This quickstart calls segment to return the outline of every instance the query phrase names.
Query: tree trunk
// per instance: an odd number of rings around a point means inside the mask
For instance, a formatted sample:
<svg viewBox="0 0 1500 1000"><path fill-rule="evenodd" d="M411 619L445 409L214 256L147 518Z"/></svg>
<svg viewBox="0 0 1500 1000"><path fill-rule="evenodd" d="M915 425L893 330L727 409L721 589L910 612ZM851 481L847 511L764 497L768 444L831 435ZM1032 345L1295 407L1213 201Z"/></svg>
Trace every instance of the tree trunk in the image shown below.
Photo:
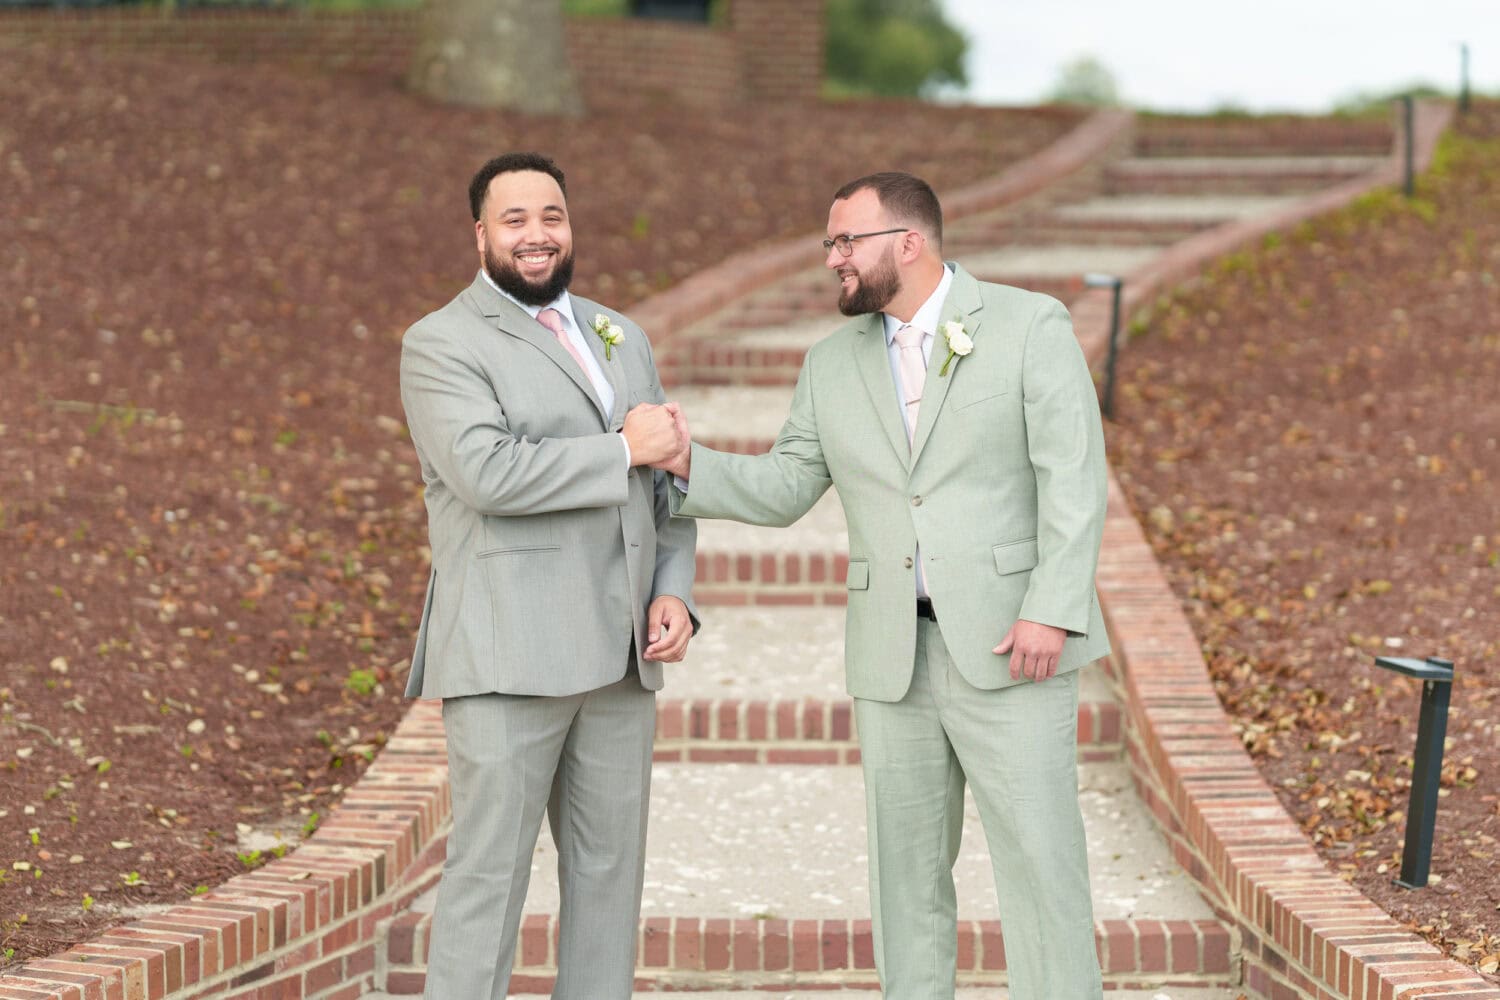
<svg viewBox="0 0 1500 1000"><path fill-rule="evenodd" d="M413 90L438 101L484 107L508 108L539 115L579 115L583 109L566 51L561 0L427 0L422 32L407 80Z"/></svg>

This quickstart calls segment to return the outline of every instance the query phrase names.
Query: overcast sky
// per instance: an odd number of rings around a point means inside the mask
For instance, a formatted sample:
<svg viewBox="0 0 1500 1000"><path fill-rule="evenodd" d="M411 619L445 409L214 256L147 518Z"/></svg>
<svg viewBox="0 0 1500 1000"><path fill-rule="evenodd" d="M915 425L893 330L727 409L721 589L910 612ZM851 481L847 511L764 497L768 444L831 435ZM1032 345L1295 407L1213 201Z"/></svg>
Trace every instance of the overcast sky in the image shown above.
<svg viewBox="0 0 1500 1000"><path fill-rule="evenodd" d="M1335 102L1361 92L1387 92L1421 80L1456 92L1460 67L1460 41L1469 43L1472 87L1500 93L1500 0L1261 0L1245 5L1206 0L943 0L947 18L970 36L968 100L978 103L1021 104L1038 102L1055 84L1061 67L1078 56L1093 55L1111 71L1127 104L1158 109L1204 111L1229 104L1254 110L1328 110Z"/></svg>

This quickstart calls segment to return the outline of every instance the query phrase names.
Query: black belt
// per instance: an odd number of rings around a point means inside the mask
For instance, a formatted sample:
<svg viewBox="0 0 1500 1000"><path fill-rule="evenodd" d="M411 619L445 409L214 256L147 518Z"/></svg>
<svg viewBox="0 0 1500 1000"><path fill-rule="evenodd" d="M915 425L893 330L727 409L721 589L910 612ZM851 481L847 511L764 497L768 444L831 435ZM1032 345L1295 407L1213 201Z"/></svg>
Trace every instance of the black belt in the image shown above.
<svg viewBox="0 0 1500 1000"><path fill-rule="evenodd" d="M921 597L916 598L916 616L935 622L938 620L930 598Z"/></svg>

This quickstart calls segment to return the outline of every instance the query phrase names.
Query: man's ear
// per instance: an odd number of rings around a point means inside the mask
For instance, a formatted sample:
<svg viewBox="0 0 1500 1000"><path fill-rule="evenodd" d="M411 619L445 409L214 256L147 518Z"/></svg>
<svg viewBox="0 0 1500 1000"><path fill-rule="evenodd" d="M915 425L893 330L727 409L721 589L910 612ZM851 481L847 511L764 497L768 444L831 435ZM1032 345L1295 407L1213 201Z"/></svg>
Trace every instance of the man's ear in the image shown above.
<svg viewBox="0 0 1500 1000"><path fill-rule="evenodd" d="M917 230L912 229L901 235L901 258L904 263L914 263L921 254L926 242L925 236Z"/></svg>
<svg viewBox="0 0 1500 1000"><path fill-rule="evenodd" d="M484 224L482 220L475 222L476 245L479 253L483 255L485 251L485 239Z"/></svg>

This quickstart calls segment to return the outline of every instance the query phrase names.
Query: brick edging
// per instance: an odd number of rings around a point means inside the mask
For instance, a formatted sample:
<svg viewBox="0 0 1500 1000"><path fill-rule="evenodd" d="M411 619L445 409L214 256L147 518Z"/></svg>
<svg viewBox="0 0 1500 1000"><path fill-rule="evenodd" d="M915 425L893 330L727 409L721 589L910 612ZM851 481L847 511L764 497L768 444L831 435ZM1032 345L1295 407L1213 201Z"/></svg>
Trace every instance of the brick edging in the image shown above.
<svg viewBox="0 0 1500 1000"><path fill-rule="evenodd" d="M636 938L636 984L637 990L727 988L751 991L779 986L877 989L871 920L843 918L808 919L659 916L641 917ZM1113 988L1153 985L1227 985L1233 981L1236 944L1234 930L1215 919L1178 920L1134 918L1094 921L1095 942L1104 978ZM556 974L558 923L555 914L527 914L522 921L512 992L549 992ZM957 976L963 985L994 985L1005 981L1006 958L999 920L958 920ZM390 925L390 993L417 994L424 984L431 914L405 912Z"/></svg>
<svg viewBox="0 0 1500 1000"><path fill-rule="evenodd" d="M721 308L730 301L816 265L808 250L823 233L808 234L737 252L718 264L693 274L672 287L629 308L632 318L647 332L654 346L659 348L690 323ZM943 199L945 220L952 221L1018 201L1068 177L1108 152L1111 147L1129 135L1134 126L1134 113L1115 108L1096 112L1041 151L1014 164L997 175L978 182Z"/></svg>
<svg viewBox="0 0 1500 1000"><path fill-rule="evenodd" d="M1260 995L1311 1000L1399 1000L1443 996L1468 1000L1500 1000L1500 991L1408 930L1325 865L1235 737L1208 676L1198 641L1112 474L1109 510L1097 581L1124 686L1128 757L1140 791L1172 843L1175 859L1192 874L1242 937L1245 984ZM1400 178L1395 162L1379 171L1301 201L1265 219L1225 226L1179 244L1130 279L1138 283L1126 304L1147 302L1162 287L1248 240L1338 206L1379 185ZM1452 106L1424 101L1418 110L1418 168L1429 163L1438 137L1451 119ZM1094 361L1105 347L1107 316L1074 312L1093 328L1079 331Z"/></svg>
<svg viewBox="0 0 1500 1000"><path fill-rule="evenodd" d="M852 698L795 697L764 699L724 698L658 699L654 758L655 762L850 765L860 763ZM1117 760L1122 754L1122 711L1117 701L1084 700L1079 701L1076 718L1079 760L1087 761Z"/></svg>
<svg viewBox="0 0 1500 1000"><path fill-rule="evenodd" d="M111 930L63 952L27 962L0 975L0 1000L187 1000L211 995L221 1000L290 996L308 1000L350 1000L375 987L383 924L436 882L444 840L438 836L451 810L439 702L414 703L375 762L347 792L321 827L293 852L190 901Z"/></svg>

